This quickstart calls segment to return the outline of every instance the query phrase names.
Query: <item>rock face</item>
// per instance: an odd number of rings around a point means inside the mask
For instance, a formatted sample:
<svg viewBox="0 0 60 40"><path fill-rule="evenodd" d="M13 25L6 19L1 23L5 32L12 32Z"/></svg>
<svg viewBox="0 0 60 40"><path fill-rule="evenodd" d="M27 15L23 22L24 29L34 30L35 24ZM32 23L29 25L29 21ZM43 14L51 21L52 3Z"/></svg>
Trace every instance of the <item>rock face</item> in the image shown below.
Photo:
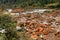
<svg viewBox="0 0 60 40"><path fill-rule="evenodd" d="M46 35L45 34L43 38L47 40L56 40L55 35L52 33L50 33Z"/></svg>
<svg viewBox="0 0 60 40"><path fill-rule="evenodd" d="M38 13L34 14L36 13L28 14L21 14L18 19L17 22L17 26L18 26L23 29L25 29L25 30L21 32L25 32L25 33L30 35L30 38L33 38L34 40L59 40L60 39L59 35L60 35L59 31L60 33L60 20L59 22L60 18L60 15L58 15L60 14L56 15L56 12L52 12L54 13L48 13L40 14ZM56 17L59 16L58 18ZM54 14L55 14L55 15L54 16ZM39 39L39 38L40 38L41 39Z"/></svg>

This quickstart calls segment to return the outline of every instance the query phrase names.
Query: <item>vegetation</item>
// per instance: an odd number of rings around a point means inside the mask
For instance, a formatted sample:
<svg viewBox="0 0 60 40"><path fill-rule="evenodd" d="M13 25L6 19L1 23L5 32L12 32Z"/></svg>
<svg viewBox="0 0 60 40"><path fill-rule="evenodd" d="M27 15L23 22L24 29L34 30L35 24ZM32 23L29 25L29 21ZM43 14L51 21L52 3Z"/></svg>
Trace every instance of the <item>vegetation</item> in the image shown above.
<svg viewBox="0 0 60 40"><path fill-rule="evenodd" d="M0 38L2 37L2 39L0 40L16 40L17 38L17 33L15 29L16 25L16 22L11 19L13 18L8 15L2 14L0 14L0 28L5 29L6 29L6 33L2 33L4 34L0 33L1 37Z"/></svg>
<svg viewBox="0 0 60 40"><path fill-rule="evenodd" d="M0 28L5 29L6 32L4 33L0 33L0 40L28 40L27 36L24 32L20 32L16 30L16 20L15 22L13 18L15 17L11 17L9 14L5 14L1 12L0 13Z"/></svg>
<svg viewBox="0 0 60 40"><path fill-rule="evenodd" d="M59 4L60 6L60 0L0 0L0 5L1 3L0 9L1 7L5 8L3 7L7 8L11 8L22 7L24 8L29 7L27 8L31 7L35 7L39 8L37 7L42 8L44 7L48 4L58 3L57 7ZM52 6L52 5L51 4L51 6Z"/></svg>

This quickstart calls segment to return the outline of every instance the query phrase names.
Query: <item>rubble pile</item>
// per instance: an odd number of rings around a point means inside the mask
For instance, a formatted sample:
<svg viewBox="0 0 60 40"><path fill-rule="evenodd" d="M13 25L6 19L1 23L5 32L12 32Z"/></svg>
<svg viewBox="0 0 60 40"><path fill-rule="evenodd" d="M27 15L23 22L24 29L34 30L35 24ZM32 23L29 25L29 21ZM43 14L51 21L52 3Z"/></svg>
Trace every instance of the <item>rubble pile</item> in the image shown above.
<svg viewBox="0 0 60 40"><path fill-rule="evenodd" d="M59 16L60 12L55 12L49 13L47 12L42 14L38 13L33 13L29 14L31 13L24 14L20 14L19 18L18 16L17 25L18 29L21 28L19 29L24 29L25 33L31 36L29 37L32 38L36 40L56 40L60 40L60 35L59 37L60 33L60 14ZM40 38L41 39L39 39L39 38Z"/></svg>

